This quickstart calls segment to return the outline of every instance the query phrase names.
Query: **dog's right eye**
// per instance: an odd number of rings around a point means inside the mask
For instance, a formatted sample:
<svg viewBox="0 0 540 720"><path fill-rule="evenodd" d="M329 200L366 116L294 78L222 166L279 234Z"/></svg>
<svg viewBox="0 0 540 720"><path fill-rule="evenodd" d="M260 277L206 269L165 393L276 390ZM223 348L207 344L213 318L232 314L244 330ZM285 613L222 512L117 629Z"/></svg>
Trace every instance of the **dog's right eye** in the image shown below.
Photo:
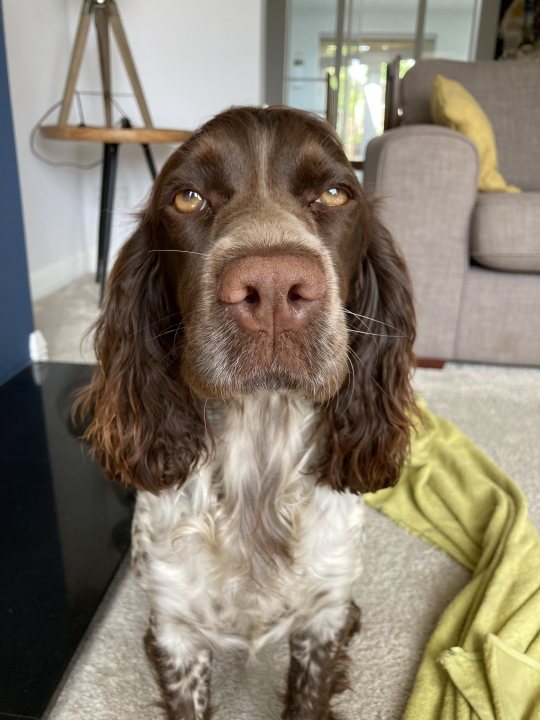
<svg viewBox="0 0 540 720"><path fill-rule="evenodd" d="M346 191L340 188L332 187L327 190L320 195L315 202L330 207L337 207L345 205L349 201L350 197Z"/></svg>
<svg viewBox="0 0 540 720"><path fill-rule="evenodd" d="M187 189L189 190L184 190L177 193L174 198L174 207L181 213L186 214L198 212L206 207L207 202L197 191Z"/></svg>

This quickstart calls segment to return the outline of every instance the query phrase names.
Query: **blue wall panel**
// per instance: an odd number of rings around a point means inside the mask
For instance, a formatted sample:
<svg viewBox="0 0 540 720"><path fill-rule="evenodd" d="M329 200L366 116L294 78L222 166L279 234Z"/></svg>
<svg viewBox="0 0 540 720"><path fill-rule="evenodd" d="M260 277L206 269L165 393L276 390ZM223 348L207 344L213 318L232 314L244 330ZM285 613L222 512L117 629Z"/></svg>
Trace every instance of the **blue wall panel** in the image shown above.
<svg viewBox="0 0 540 720"><path fill-rule="evenodd" d="M8 379L29 363L29 335L33 329L33 324L19 186L8 82L2 9L0 1L0 384Z"/></svg>

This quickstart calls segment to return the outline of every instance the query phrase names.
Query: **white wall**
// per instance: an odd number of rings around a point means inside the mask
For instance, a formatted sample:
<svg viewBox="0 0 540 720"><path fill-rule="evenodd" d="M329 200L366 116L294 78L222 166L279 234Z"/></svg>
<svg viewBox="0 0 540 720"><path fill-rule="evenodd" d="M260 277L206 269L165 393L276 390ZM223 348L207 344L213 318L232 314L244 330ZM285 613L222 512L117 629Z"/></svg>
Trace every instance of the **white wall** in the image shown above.
<svg viewBox="0 0 540 720"><path fill-rule="evenodd" d="M101 167L88 170L45 165L31 154L28 141L32 127L46 110L61 98L82 0L3 0L8 65L32 294L37 299L94 268L96 254ZM155 126L192 129L231 104L259 104L261 100L262 74L262 18L263 0L208 0L195 4L169 0L116 0L147 99ZM127 237L150 186L149 174L140 147L127 145L120 148L112 242L114 252ZM101 146L48 141L38 138L38 150L51 159L87 163L101 159ZM100 90L95 32L92 27L78 84L79 90ZM103 123L102 108L98 98L83 97L86 124ZM117 92L132 92L115 52L113 56L113 89ZM135 102L128 98L118 98L129 115L137 119ZM172 149L155 145L154 154L160 166ZM78 114L72 110L71 121L78 122ZM49 122L56 122L56 112Z"/></svg>

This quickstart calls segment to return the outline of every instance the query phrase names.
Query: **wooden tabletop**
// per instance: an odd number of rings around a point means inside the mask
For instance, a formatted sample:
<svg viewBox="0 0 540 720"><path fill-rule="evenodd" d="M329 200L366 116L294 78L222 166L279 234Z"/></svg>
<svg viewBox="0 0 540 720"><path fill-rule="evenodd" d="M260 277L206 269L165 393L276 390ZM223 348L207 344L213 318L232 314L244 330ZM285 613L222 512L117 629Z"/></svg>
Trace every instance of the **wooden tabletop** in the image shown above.
<svg viewBox="0 0 540 720"><path fill-rule="evenodd" d="M67 125L63 126L53 125L46 125L39 128L42 136L49 139L94 142L112 144L132 143L137 144L182 143L190 137L193 132L185 130L162 129L154 128L133 128L111 127L85 126Z"/></svg>

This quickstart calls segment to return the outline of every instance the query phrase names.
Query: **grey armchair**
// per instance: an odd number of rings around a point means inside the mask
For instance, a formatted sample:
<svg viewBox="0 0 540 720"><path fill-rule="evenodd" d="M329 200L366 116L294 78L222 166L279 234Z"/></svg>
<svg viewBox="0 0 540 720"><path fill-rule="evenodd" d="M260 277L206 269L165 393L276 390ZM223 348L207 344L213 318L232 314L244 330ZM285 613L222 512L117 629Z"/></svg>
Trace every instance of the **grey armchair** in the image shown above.
<svg viewBox="0 0 540 720"><path fill-rule="evenodd" d="M382 218L393 234L411 269L418 317L416 352L420 358L540 365L540 64L519 61L462 63L450 61L419 61L399 84L402 123L369 143L363 172L367 194L380 198ZM522 187L522 193L477 193L478 156L475 146L464 136L450 129L431 124L430 101L431 86L437 73L462 83L481 105L493 125L498 150L499 168L506 181Z"/></svg>

